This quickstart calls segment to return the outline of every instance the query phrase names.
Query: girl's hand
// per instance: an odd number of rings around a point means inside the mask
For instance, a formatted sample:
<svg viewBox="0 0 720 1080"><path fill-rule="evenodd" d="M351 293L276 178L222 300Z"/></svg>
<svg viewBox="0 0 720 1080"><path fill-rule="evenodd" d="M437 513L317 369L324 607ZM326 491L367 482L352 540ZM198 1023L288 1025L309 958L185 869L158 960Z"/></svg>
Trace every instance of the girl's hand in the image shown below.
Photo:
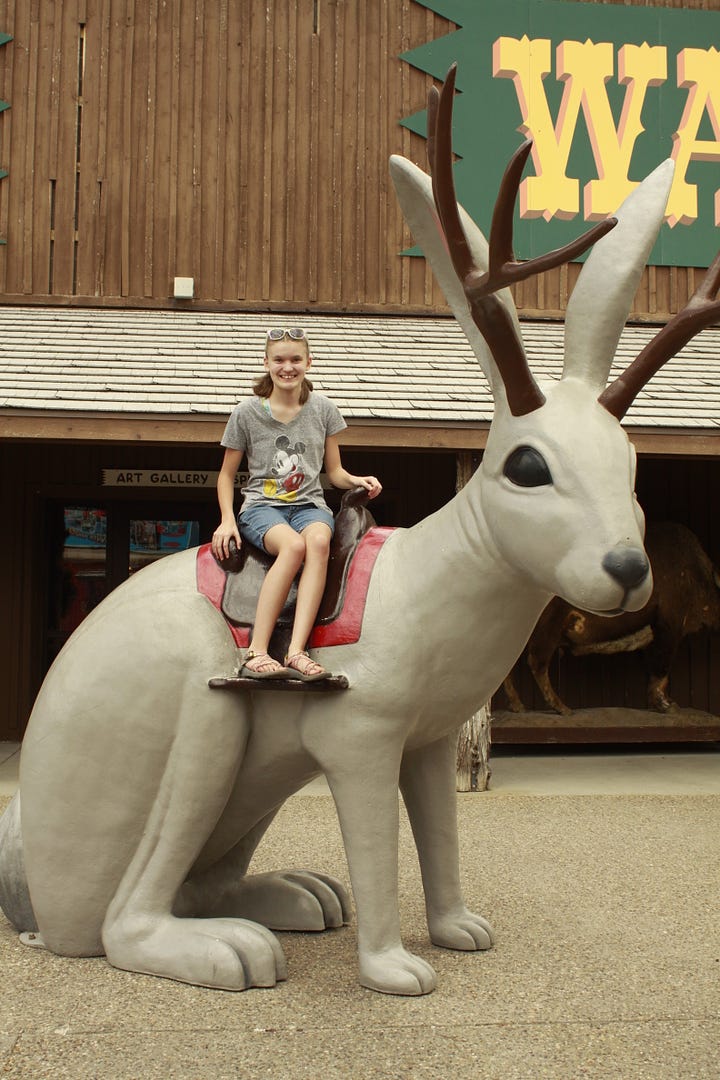
<svg viewBox="0 0 720 1080"><path fill-rule="evenodd" d="M381 493L382 489L382 485L376 477L372 476L368 476L364 477L355 477L358 486L362 486L367 490L369 498L373 499Z"/></svg>
<svg viewBox="0 0 720 1080"><path fill-rule="evenodd" d="M227 559L230 555L230 542L233 538L238 548L241 544L239 532L236 524L233 522L228 524L221 523L215 531L212 537L211 546L213 555L219 560Z"/></svg>

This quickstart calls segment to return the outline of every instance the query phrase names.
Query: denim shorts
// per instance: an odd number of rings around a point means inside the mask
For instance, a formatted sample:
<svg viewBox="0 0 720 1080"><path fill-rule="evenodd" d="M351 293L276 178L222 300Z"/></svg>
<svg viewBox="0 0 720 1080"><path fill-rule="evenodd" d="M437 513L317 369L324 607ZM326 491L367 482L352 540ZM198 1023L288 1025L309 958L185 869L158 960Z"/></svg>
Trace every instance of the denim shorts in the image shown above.
<svg viewBox="0 0 720 1080"><path fill-rule="evenodd" d="M319 522L327 525L333 534L335 524L334 517L329 510L310 504L280 506L253 502L238 515L238 526L242 538L264 550L264 537L270 528L280 524L287 524L300 534L305 528L314 523Z"/></svg>

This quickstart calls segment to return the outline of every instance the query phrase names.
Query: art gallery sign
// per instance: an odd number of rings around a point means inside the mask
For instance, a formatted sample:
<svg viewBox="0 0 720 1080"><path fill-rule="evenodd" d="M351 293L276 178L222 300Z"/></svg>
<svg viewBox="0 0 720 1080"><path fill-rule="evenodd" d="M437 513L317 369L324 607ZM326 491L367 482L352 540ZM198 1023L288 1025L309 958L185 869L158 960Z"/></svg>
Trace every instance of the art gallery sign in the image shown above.
<svg viewBox="0 0 720 1080"><path fill-rule="evenodd" d="M219 472L210 470L189 470L165 469L143 470L123 468L121 469L102 469L102 486L133 488L153 487L158 488L216 488ZM238 472L235 477L235 486L239 487L248 480L248 472Z"/></svg>
<svg viewBox="0 0 720 1080"><path fill-rule="evenodd" d="M612 213L643 177L665 158L673 157L676 167L665 223L650 261L657 264L706 266L720 247L720 13L544 0L415 0L459 25L458 30L403 55L403 59L442 80L452 62L458 61L453 147L460 158L454 169L459 200L485 231L489 228L487 194L496 191L503 169L523 136L534 139L532 158L521 186L516 225L517 252L525 259L574 238L582 221L596 221ZM425 111L402 122L424 136Z"/></svg>

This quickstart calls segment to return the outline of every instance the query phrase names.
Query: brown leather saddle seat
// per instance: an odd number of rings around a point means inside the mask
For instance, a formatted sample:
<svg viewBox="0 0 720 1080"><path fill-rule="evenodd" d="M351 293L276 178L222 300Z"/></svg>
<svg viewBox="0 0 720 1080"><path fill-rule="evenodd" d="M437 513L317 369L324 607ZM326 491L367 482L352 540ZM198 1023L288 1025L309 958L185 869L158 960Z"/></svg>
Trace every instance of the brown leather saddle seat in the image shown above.
<svg viewBox="0 0 720 1080"><path fill-rule="evenodd" d="M315 625L324 625L336 619L341 611L350 562L360 540L376 524L367 507L368 496L365 488L357 487L345 493L336 517L335 530L331 544L326 585ZM226 619L234 625L252 627L259 593L266 573L274 560L268 553L243 540L242 546L219 564L227 574L221 604L221 610ZM297 595L298 575L293 584L277 623L269 650L276 656L284 656L289 645Z"/></svg>

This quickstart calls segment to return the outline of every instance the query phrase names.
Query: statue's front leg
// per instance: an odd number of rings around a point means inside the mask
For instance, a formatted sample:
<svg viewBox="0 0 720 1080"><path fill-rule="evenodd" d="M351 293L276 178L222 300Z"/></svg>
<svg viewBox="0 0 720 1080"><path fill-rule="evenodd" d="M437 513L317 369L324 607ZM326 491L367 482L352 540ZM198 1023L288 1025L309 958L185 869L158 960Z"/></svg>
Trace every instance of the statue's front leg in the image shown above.
<svg viewBox="0 0 720 1080"><path fill-rule="evenodd" d="M427 962L405 950L401 942L398 903L398 831L399 827L398 780L400 749L387 741L364 733L363 737L349 735L347 728L332 754L322 762L336 803L349 866L358 924L359 975L362 986L385 993L403 995L422 995L435 989L435 973Z"/></svg>
<svg viewBox="0 0 720 1080"><path fill-rule="evenodd" d="M460 887L456 803L456 734L407 753L403 757L400 775L400 784L417 847L425 894L429 933L433 944L447 948L468 951L489 949L493 943L492 929L484 918L469 911L463 901Z"/></svg>

